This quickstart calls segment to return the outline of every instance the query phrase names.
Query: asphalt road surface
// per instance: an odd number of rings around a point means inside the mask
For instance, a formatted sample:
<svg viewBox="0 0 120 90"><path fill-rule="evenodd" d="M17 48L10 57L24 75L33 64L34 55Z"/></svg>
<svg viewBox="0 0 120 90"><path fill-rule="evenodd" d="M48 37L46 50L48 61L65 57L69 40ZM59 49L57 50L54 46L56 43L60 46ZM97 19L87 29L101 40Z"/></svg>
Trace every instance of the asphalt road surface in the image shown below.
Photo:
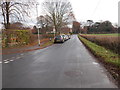
<svg viewBox="0 0 120 90"><path fill-rule="evenodd" d="M79 40L77 36L78 35L73 35L71 39L62 44L55 44L51 46L44 49L34 51L25 53L21 53L16 55L8 55L10 56L4 55L3 57L4 61L3 66L3 88L116 88L116 85L109 79L105 69L99 64L98 64L96 59L92 56L84 46Z"/></svg>

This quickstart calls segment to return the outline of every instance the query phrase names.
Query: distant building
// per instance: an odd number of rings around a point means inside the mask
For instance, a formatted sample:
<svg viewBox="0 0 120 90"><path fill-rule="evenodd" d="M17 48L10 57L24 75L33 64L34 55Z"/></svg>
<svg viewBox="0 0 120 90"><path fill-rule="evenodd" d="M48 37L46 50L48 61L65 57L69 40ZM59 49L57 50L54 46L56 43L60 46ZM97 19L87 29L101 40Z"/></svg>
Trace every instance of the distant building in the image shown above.
<svg viewBox="0 0 120 90"><path fill-rule="evenodd" d="M88 26L84 26L81 30L81 34L82 33L86 34L88 30Z"/></svg>
<svg viewBox="0 0 120 90"><path fill-rule="evenodd" d="M71 32L71 28L66 27L62 27L64 28L61 28L60 33L69 34Z"/></svg>
<svg viewBox="0 0 120 90"><path fill-rule="evenodd" d="M11 23L10 25L10 29L20 29L20 30L24 29L24 27L23 23L19 22L14 22L16 23Z"/></svg>
<svg viewBox="0 0 120 90"><path fill-rule="evenodd" d="M50 33L54 33L53 28L54 27L47 26L49 27L41 28L43 29L39 28L39 32L43 34L47 33L45 34ZM60 29L59 33L70 34L68 33L72 32L72 29L68 27L64 27ZM32 33L36 34L38 31L37 27L35 25L32 30Z"/></svg>
<svg viewBox="0 0 120 90"><path fill-rule="evenodd" d="M82 24L78 23L80 22L74 21L73 22L72 32L76 34L79 33L80 33L80 25Z"/></svg>

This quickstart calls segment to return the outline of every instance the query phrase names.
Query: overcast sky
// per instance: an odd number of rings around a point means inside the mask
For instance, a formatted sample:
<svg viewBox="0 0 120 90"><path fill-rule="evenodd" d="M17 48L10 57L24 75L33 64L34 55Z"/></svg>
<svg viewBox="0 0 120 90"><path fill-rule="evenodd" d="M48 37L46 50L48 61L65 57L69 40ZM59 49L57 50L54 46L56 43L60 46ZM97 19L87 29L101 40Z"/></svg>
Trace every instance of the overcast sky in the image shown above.
<svg viewBox="0 0 120 90"><path fill-rule="evenodd" d="M77 21L81 22L81 21L83 22L90 19L91 20L95 21L99 21L101 20L103 21L108 20L112 22L113 23L118 23L118 3L120 0L68 0L71 2L75 16L77 20ZM39 4L38 11L39 9L39 15L42 14L41 9L41 3L45 0L38 0Z"/></svg>
<svg viewBox="0 0 120 90"><path fill-rule="evenodd" d="M118 24L118 7L118 3L120 0L68 0L70 1L73 8L74 14L77 20L77 21L82 22L86 22L88 20L93 20L94 22L98 21L102 21L100 20L104 21L108 20L112 22L113 24L116 23ZM31 21L29 18L28 22L28 26L30 23L31 25L35 25L36 23L36 17L37 15L35 15L36 11L35 7L33 10L34 15L31 15ZM43 15L42 14L42 6L41 4L45 1L43 0L38 0L39 4L38 9L38 12L39 10L38 15ZM120 25L120 20L119 21L119 27ZM0 19L1 21L1 17ZM119 18L120 19L120 16Z"/></svg>

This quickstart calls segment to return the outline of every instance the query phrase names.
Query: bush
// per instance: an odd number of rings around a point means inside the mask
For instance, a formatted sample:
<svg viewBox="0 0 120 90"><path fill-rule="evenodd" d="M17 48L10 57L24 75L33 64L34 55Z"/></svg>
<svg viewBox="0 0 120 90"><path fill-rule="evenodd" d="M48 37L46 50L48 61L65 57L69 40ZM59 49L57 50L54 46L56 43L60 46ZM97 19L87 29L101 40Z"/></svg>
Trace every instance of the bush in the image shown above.
<svg viewBox="0 0 120 90"><path fill-rule="evenodd" d="M42 37L45 38L54 38L54 34L43 34Z"/></svg>
<svg viewBox="0 0 120 90"><path fill-rule="evenodd" d="M3 32L2 35L2 47L9 47L21 45L27 45L33 42L34 41L36 40L34 39L38 39L33 35L32 34L29 30L7 30Z"/></svg>

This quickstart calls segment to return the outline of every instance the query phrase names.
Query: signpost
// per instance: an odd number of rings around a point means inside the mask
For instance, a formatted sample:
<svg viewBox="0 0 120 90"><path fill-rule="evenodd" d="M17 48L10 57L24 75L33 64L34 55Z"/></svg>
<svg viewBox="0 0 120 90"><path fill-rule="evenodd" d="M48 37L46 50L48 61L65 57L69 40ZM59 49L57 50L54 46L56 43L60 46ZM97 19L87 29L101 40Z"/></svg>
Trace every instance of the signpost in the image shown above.
<svg viewBox="0 0 120 90"><path fill-rule="evenodd" d="M53 30L54 36L55 38L56 29L55 31L55 26L53 26Z"/></svg>
<svg viewBox="0 0 120 90"><path fill-rule="evenodd" d="M40 46L40 37L39 32L40 34L39 30L39 27L37 23L38 36L38 46ZM37 2L36 6L36 10L37 16L38 18L38 10L37 5L39 5Z"/></svg>

